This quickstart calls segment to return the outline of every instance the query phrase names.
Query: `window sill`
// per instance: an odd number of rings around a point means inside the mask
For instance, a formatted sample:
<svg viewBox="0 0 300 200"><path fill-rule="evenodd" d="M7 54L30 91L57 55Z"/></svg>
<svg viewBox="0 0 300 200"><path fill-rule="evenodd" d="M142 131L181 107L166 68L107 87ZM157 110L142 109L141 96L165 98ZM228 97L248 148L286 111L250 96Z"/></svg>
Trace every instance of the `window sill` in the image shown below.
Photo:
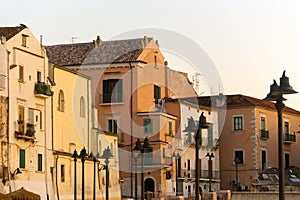
<svg viewBox="0 0 300 200"><path fill-rule="evenodd" d="M123 102L117 102L113 103L100 103L99 105L103 106L114 105L122 105L125 103Z"/></svg>

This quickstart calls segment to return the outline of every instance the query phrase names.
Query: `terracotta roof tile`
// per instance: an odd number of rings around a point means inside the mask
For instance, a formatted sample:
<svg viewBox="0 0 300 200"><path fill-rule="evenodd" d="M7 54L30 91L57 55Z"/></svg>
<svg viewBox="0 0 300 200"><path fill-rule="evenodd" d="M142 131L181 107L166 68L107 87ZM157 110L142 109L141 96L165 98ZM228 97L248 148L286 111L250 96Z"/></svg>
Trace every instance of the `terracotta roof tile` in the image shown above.
<svg viewBox="0 0 300 200"><path fill-rule="evenodd" d="M79 65L84 64L99 64L116 63L133 61L137 61L137 59L143 50L142 45L142 38L138 39L121 40L109 41L105 41L101 42L97 48L94 48L94 43L90 42L91 43L66 44L60 45L46 46L47 54L50 62L63 66Z"/></svg>
<svg viewBox="0 0 300 200"><path fill-rule="evenodd" d="M0 35L5 36L7 41L8 40L10 39L24 29L27 28L26 25L20 24L20 26L10 27L0 27Z"/></svg>

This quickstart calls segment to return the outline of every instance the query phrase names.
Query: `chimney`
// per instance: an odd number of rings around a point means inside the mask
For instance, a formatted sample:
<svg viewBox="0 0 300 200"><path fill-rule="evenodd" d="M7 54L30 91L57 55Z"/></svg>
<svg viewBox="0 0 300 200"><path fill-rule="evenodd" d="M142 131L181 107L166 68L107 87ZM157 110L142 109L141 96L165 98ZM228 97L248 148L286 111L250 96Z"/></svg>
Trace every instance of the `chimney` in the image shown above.
<svg viewBox="0 0 300 200"><path fill-rule="evenodd" d="M145 46L147 46L149 41L148 42L148 37L146 36L144 36Z"/></svg>
<svg viewBox="0 0 300 200"><path fill-rule="evenodd" d="M95 40L93 40L94 49L95 48L99 47L98 46Z"/></svg>
<svg viewBox="0 0 300 200"><path fill-rule="evenodd" d="M5 44L6 40L6 37L4 36L0 36L1 44Z"/></svg>
<svg viewBox="0 0 300 200"><path fill-rule="evenodd" d="M143 50L145 47L145 45L144 40L141 40L141 45Z"/></svg>
<svg viewBox="0 0 300 200"><path fill-rule="evenodd" d="M97 46L101 45L103 42L98 34L96 41L97 45Z"/></svg>
<svg viewBox="0 0 300 200"><path fill-rule="evenodd" d="M164 61L164 65L165 79L165 97L168 98L169 96L168 80L168 75L169 77L168 72L168 61Z"/></svg>
<svg viewBox="0 0 300 200"><path fill-rule="evenodd" d="M159 49L159 45L158 40L154 41L156 42L156 44L158 47Z"/></svg>

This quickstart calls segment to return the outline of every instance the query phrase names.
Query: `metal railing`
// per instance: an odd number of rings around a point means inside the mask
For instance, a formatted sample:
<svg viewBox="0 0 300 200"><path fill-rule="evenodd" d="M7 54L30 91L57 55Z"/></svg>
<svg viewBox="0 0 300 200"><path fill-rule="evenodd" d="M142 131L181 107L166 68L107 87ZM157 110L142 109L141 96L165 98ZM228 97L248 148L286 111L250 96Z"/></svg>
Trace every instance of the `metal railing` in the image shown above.
<svg viewBox="0 0 300 200"><path fill-rule="evenodd" d="M296 142L296 134L295 133L293 134L284 134L284 141L285 143Z"/></svg>
<svg viewBox="0 0 300 200"><path fill-rule="evenodd" d="M268 139L269 137L269 131L265 130L260 130L260 138L263 139Z"/></svg>

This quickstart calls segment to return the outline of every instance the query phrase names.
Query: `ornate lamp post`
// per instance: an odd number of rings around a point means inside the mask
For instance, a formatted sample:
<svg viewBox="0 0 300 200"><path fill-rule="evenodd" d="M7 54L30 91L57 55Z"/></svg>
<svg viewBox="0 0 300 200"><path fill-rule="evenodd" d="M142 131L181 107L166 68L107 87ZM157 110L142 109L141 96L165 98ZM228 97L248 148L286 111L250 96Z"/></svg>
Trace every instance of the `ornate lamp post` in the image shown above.
<svg viewBox="0 0 300 200"><path fill-rule="evenodd" d="M109 200L109 167L108 169L109 160L112 156L113 158L113 156L110 149L109 150L109 145L103 152L103 156L102 154L101 158L105 159L105 163L106 177L106 200Z"/></svg>
<svg viewBox="0 0 300 200"><path fill-rule="evenodd" d="M199 140L202 136L202 129L206 129L209 127L209 123L206 122L206 116L205 118L203 111L199 118L199 121L198 126L196 126L193 118L191 116L188 120L188 127L183 131L186 132L194 132L195 144L195 152L196 150L195 157L195 179L196 183L195 196L195 200L199 200L199 173L198 168L199 162L198 164L199 156Z"/></svg>
<svg viewBox="0 0 300 200"><path fill-rule="evenodd" d="M84 171L85 173L84 168L84 164L87 157L87 155L85 147L80 151L80 153L79 157L81 158L82 166L82 200L86 199L84 197L85 193L84 188L85 190L84 183Z"/></svg>
<svg viewBox="0 0 300 200"><path fill-rule="evenodd" d="M150 142L148 138L146 137L142 146L141 141L138 139L137 139L135 147L134 146L133 151L139 151L141 154L142 169L141 170L141 199L144 199L144 154L146 149L146 151L148 150L152 150L152 145L151 147Z"/></svg>
<svg viewBox="0 0 300 200"><path fill-rule="evenodd" d="M285 94L292 94L297 93L289 84L289 78L285 76L285 71L284 71L282 76L280 79L280 83L279 87L274 79L274 83L270 86L270 92L264 100L271 101L276 101L275 106L277 111L278 117L278 160L279 180L279 200L283 200L285 199L284 190L284 175L283 154L283 134L282 111L285 105L284 105L283 101L286 100L283 96Z"/></svg>
<svg viewBox="0 0 300 200"><path fill-rule="evenodd" d="M210 158L209 159L208 161L209 175L209 192L212 192L211 186L212 174L212 158L214 158L214 157L213 153L209 153L209 151L206 155L206 157Z"/></svg>
<svg viewBox="0 0 300 200"><path fill-rule="evenodd" d="M74 158L74 200L77 200L77 162L78 154L76 150L76 148L73 153L72 158Z"/></svg>
<svg viewBox="0 0 300 200"><path fill-rule="evenodd" d="M178 160L180 156L178 152L177 155L174 151L172 157L176 158L175 159L175 164L176 178L176 196L178 196Z"/></svg>
<svg viewBox="0 0 300 200"><path fill-rule="evenodd" d="M236 188L237 192L239 190L239 186L238 171L238 165L240 162L239 158L237 157L234 158L234 159L236 170L236 180L237 190Z"/></svg>

